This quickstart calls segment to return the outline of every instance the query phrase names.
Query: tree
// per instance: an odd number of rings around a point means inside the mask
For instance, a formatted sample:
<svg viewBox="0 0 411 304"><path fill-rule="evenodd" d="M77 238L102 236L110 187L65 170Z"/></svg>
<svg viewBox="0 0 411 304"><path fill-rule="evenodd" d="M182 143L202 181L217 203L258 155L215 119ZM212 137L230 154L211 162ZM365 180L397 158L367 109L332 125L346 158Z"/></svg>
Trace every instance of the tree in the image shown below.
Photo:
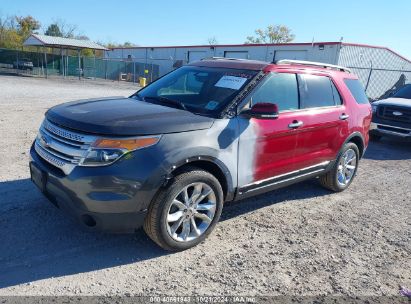
<svg viewBox="0 0 411 304"><path fill-rule="evenodd" d="M45 32L45 35L57 37L63 37L63 34L60 29L57 23L52 23L54 24L50 24Z"/></svg>
<svg viewBox="0 0 411 304"><path fill-rule="evenodd" d="M85 35L79 35L75 37L76 39L81 40L87 40L87 41L91 39L87 36Z"/></svg>
<svg viewBox="0 0 411 304"><path fill-rule="evenodd" d="M109 42L105 43L101 42L97 42L98 44L103 45L107 48L119 48L126 47L124 48L130 47L134 47L139 45L127 41L122 44L121 43Z"/></svg>
<svg viewBox="0 0 411 304"><path fill-rule="evenodd" d="M137 45L131 42L127 41L121 46L124 47L133 47Z"/></svg>
<svg viewBox="0 0 411 304"><path fill-rule="evenodd" d="M0 48L6 48L15 49L20 48L23 42L23 40L17 28L15 17L8 16L6 17L0 16Z"/></svg>
<svg viewBox="0 0 411 304"><path fill-rule="evenodd" d="M208 44L211 45L218 45L218 41L216 37L214 35L213 37L209 37L207 40Z"/></svg>
<svg viewBox="0 0 411 304"><path fill-rule="evenodd" d="M265 29L259 29L255 30L256 36L249 36L245 39L247 39L246 44L253 43L259 43L263 44L272 43L286 43L290 42L294 40L295 36L291 31L291 29L286 26L282 25L270 25Z"/></svg>
<svg viewBox="0 0 411 304"><path fill-rule="evenodd" d="M44 30L44 34L46 35L58 37L69 38L77 38L77 36L82 37L86 37L82 34L77 32L78 29L76 25L68 24L65 20L59 19L53 21L53 23L48 26L46 30Z"/></svg>
<svg viewBox="0 0 411 304"><path fill-rule="evenodd" d="M16 16L15 19L17 23L17 30L24 40L34 32L40 28L40 22L36 20L36 19L29 15L25 17L20 16Z"/></svg>

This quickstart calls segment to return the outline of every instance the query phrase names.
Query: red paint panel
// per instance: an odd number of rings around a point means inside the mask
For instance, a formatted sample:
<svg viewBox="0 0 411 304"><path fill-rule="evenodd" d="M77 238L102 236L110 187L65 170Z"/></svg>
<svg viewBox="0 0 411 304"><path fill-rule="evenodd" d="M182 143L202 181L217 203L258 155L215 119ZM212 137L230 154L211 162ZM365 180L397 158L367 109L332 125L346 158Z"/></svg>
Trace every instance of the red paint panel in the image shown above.
<svg viewBox="0 0 411 304"><path fill-rule="evenodd" d="M298 116L298 112L291 112L287 113L282 113L278 119L253 119L253 123L258 126L257 130L256 139L254 177L254 181L261 180L286 173L294 170L295 166L294 157L294 153L297 142L297 136L298 132L288 127Z"/></svg>

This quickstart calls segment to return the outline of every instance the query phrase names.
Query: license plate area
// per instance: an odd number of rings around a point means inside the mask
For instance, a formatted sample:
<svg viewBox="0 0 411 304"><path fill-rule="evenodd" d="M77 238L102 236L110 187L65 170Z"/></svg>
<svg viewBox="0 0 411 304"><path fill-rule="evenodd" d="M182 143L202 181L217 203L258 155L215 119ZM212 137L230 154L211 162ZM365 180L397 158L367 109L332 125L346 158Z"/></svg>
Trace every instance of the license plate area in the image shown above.
<svg viewBox="0 0 411 304"><path fill-rule="evenodd" d="M45 192L47 179L47 174L39 168L37 167L35 163L31 162L30 165L30 171L31 179L36 186L43 192Z"/></svg>

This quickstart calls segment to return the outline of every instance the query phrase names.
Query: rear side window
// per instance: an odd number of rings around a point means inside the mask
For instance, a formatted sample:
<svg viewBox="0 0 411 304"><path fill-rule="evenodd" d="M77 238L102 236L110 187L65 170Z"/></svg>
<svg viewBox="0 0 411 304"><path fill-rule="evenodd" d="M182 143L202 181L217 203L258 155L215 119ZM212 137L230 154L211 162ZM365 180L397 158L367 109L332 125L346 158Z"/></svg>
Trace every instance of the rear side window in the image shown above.
<svg viewBox="0 0 411 304"><path fill-rule="evenodd" d="M366 95L364 89L359 80L353 79L344 79L344 81L348 88L358 104L365 104L369 103L368 97Z"/></svg>
<svg viewBox="0 0 411 304"><path fill-rule="evenodd" d="M300 97L301 109L322 107L333 106L341 104L341 99L339 95L337 90L329 78L325 76L321 76L304 74L299 74L299 85Z"/></svg>
<svg viewBox="0 0 411 304"><path fill-rule="evenodd" d="M276 73L268 76L260 87L253 93L252 98L252 104L261 103L270 103L277 104L280 111L295 110L299 108L298 90L296 76L295 74L281 73Z"/></svg>

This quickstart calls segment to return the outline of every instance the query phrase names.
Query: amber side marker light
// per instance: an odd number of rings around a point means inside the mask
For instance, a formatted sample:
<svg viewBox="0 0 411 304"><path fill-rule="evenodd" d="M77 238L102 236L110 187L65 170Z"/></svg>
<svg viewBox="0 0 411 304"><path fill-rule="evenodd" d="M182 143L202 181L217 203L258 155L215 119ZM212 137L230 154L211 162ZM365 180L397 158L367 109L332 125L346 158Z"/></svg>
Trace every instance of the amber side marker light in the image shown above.
<svg viewBox="0 0 411 304"><path fill-rule="evenodd" d="M129 151L135 150L153 145L155 144L159 141L160 137L155 136L157 137L146 137L130 139L98 139L93 145L94 148L111 149L125 149Z"/></svg>

